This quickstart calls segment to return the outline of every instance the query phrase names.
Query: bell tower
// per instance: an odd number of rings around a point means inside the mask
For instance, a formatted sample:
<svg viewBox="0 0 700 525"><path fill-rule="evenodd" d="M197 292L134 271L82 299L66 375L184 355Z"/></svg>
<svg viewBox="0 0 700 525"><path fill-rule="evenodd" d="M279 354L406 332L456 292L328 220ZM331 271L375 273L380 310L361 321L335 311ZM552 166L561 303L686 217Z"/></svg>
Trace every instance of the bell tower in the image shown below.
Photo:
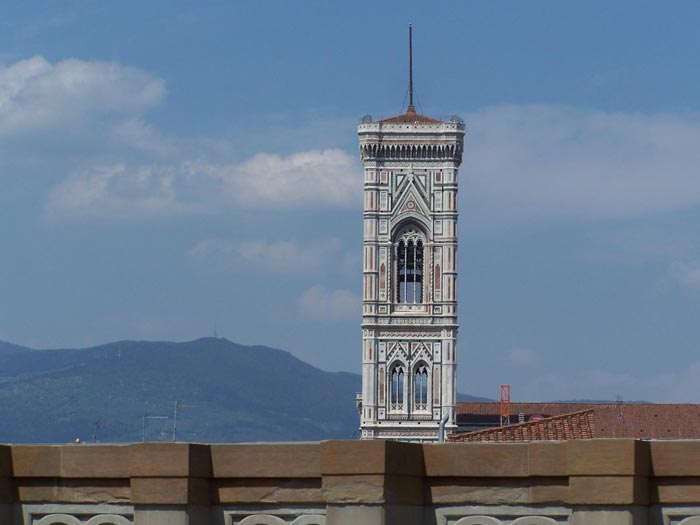
<svg viewBox="0 0 700 525"><path fill-rule="evenodd" d="M411 441L436 441L439 437L440 420L446 417L446 432L455 429L457 341L457 203L458 171L462 158L465 124L458 116L445 121L417 114L413 101L412 48L412 30L409 25L409 104L405 114L375 122L367 115L358 126L361 159L364 170L364 215L362 389L360 407L362 439L395 439Z"/></svg>

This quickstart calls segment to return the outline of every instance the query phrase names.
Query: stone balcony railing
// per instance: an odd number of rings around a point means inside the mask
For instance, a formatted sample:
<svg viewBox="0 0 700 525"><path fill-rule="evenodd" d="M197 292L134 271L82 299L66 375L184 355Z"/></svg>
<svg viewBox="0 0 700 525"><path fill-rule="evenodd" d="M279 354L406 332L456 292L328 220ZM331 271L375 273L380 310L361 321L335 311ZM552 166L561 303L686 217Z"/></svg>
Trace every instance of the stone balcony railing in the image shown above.
<svg viewBox="0 0 700 525"><path fill-rule="evenodd" d="M161 443L122 445L0 446L0 525L371 525L376 524L441 525L700 525L700 441L581 440L565 442L542 442L518 444L416 444L378 441L332 441L319 443L206 445L179 443Z"/></svg>

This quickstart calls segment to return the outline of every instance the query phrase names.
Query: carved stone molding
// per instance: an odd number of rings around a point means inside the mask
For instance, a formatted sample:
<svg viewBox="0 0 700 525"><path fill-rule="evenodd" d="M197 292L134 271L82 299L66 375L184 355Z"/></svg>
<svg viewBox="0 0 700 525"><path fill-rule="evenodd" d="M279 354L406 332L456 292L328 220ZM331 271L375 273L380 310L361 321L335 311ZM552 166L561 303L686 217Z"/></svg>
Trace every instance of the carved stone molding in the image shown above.
<svg viewBox="0 0 700 525"><path fill-rule="evenodd" d="M101 514L90 517L86 519L86 516L65 514L50 514L39 518L32 515L32 525L133 525L132 521L123 516L112 514Z"/></svg>
<svg viewBox="0 0 700 525"><path fill-rule="evenodd" d="M471 516L458 519L453 525L505 525L505 523L509 523L509 525L558 525L558 522L551 518L539 516L526 516L517 518L513 521L505 522L493 517L487 516Z"/></svg>
<svg viewBox="0 0 700 525"><path fill-rule="evenodd" d="M472 516L459 519L454 525L504 525L501 521L492 517L484 516Z"/></svg>
<svg viewBox="0 0 700 525"><path fill-rule="evenodd" d="M522 506L489 506L475 505L475 506L443 508L436 510L437 525L570 525L572 513L571 509L561 507L533 508Z"/></svg>
<svg viewBox="0 0 700 525"><path fill-rule="evenodd" d="M83 522L77 518L73 516L65 514L52 514L43 517L39 519L34 519L32 523L34 525L83 525Z"/></svg>
<svg viewBox="0 0 700 525"><path fill-rule="evenodd" d="M403 339L405 338L410 339L441 339L441 331L438 330L434 331L414 331L410 332L400 331L380 330L378 333L378 337L388 338Z"/></svg>
<svg viewBox="0 0 700 525"><path fill-rule="evenodd" d="M257 512L233 511L225 512L226 521L226 525L326 525L326 518L322 511L303 511L281 510L275 513L265 512Z"/></svg>

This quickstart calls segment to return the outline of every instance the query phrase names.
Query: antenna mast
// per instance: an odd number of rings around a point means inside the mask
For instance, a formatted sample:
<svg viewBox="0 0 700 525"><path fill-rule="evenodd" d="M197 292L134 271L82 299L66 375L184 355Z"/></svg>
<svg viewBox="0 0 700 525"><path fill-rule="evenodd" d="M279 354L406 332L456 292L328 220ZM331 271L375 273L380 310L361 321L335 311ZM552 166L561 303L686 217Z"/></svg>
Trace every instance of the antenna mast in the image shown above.
<svg viewBox="0 0 700 525"><path fill-rule="evenodd" d="M407 112L415 112L414 102L413 97L413 70L412 47L412 24L409 24L409 104Z"/></svg>

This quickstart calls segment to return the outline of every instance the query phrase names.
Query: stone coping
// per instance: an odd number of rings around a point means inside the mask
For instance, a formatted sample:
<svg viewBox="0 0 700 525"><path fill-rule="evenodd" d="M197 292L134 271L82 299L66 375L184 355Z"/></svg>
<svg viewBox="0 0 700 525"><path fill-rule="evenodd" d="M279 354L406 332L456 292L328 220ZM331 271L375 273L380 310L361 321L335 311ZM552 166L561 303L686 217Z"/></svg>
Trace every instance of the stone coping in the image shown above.
<svg viewBox="0 0 700 525"><path fill-rule="evenodd" d="M628 439L599 439L562 442L540 442L509 444L456 443L438 444L416 444L385 441L335 441L296 443L203 444L173 443L34 445L0 445L0 503L25 502L143 504L377 504L493 504L505 500L526 504L612 505L689 504L700 501L700 441L644 441Z"/></svg>

